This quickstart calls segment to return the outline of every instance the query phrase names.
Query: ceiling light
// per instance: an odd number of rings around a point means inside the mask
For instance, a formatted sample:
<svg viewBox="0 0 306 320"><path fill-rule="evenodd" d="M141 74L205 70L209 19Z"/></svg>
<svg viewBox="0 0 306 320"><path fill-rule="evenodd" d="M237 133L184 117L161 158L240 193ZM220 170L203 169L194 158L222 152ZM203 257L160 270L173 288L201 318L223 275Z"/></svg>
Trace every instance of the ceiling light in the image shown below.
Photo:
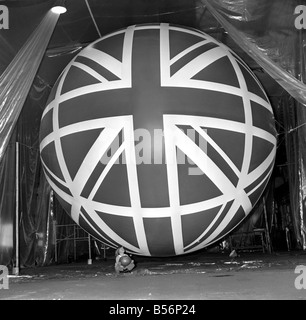
<svg viewBox="0 0 306 320"><path fill-rule="evenodd" d="M51 9L52 12L58 14L62 14L66 12L67 10L65 6L65 1L57 1L56 3Z"/></svg>

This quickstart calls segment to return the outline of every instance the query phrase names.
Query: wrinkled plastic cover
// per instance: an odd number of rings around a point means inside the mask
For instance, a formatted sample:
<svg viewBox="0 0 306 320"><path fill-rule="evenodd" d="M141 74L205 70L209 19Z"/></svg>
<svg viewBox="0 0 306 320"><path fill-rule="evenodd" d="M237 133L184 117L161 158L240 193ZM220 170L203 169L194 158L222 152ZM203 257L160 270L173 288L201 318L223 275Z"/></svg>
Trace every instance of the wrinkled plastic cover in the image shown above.
<svg viewBox="0 0 306 320"><path fill-rule="evenodd" d="M251 57L276 81L290 94L291 98L286 97L281 100L276 111L284 115L284 131L286 142L289 178L290 200L292 215L292 221L288 221L285 227L293 229L299 247L306 249L306 219L305 215L306 193L305 152L306 148L305 133L305 122L306 117L305 110L302 106L306 106L305 68L306 68L304 47L306 43L303 34L303 30L296 27L303 13L300 9L301 2L297 1L279 0L203 0L209 10L234 41Z"/></svg>
<svg viewBox="0 0 306 320"><path fill-rule="evenodd" d="M303 82L303 77L305 70L304 56L302 30L296 29L295 22L299 14L295 14L295 10L298 5L297 1L278 0L203 0L209 10L228 33L233 40L245 51L274 79L293 97L302 104L306 106L306 87Z"/></svg>
<svg viewBox="0 0 306 320"><path fill-rule="evenodd" d="M16 210L16 174L15 167L16 157L15 140L20 144L19 162L20 178L19 184L20 194L19 200L20 216L19 225L20 255L21 265L33 265L39 261L44 262L49 254L45 248L36 248L37 238L41 233L46 237L45 242L50 235L48 224L48 208L50 188L41 172L38 142L38 133L42 111L45 105L50 89L47 84L35 77L59 16L49 12L38 27L4 71L0 77L0 200L0 264L10 264L15 254L16 222L15 214ZM38 250L42 250L40 256Z"/></svg>
<svg viewBox="0 0 306 320"><path fill-rule="evenodd" d="M59 16L60 15L49 12L36 30L15 57L0 77L0 162L4 154L14 128L30 89L50 39Z"/></svg>
<svg viewBox="0 0 306 320"><path fill-rule="evenodd" d="M300 248L306 249L306 171L305 167L306 161L306 125L306 115L305 108L301 107L295 99L288 95L282 97L277 108L277 112L283 116L283 126L281 136L286 142L286 148L287 160L284 165L288 173L285 177L287 181L289 189L290 209L290 216L287 212L286 221L284 227L288 227L295 237Z"/></svg>

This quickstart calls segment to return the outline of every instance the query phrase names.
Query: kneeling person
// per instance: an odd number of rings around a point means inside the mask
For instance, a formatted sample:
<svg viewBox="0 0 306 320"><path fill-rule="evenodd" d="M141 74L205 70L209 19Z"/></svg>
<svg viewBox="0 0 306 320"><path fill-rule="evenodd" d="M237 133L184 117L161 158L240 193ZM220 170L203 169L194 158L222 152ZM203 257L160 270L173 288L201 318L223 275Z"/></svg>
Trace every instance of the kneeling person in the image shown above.
<svg viewBox="0 0 306 320"><path fill-rule="evenodd" d="M129 255L125 253L125 249L122 247L121 247L117 249L115 253L115 270L118 275L121 272L128 272L134 269L135 265L134 260L131 259Z"/></svg>

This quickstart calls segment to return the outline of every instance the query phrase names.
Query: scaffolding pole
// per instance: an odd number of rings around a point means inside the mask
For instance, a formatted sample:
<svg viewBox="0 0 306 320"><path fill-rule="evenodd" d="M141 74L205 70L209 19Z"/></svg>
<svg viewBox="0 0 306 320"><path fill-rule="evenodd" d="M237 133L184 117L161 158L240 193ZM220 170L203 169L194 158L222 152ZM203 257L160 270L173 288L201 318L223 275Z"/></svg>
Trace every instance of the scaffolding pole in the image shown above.
<svg viewBox="0 0 306 320"><path fill-rule="evenodd" d="M16 178L15 182L16 186L15 185L16 191L15 189L16 197L16 214L15 231L16 235L15 252L15 266L13 270L13 273L18 276L20 271L19 264L19 144L20 143L16 142L16 164L15 162L16 170L15 168L16 174Z"/></svg>

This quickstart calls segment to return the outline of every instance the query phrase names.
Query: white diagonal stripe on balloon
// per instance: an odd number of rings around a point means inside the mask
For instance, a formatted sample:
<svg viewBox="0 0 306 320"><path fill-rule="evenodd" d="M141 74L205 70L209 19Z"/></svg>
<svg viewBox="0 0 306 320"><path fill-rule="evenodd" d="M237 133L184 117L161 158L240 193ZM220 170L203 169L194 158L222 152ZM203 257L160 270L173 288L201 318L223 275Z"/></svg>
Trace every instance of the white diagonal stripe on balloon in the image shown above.
<svg viewBox="0 0 306 320"><path fill-rule="evenodd" d="M188 137L178 128L176 127L178 141L176 141L176 145L200 168L217 187L223 194L230 194L234 195L240 192L232 183L220 168L212 161L207 154L203 151ZM250 200L245 193L241 193L241 203L244 209L249 208L250 204Z"/></svg>
<svg viewBox="0 0 306 320"><path fill-rule="evenodd" d="M78 170L76 174L71 187L71 191L75 196L79 196L84 188L85 185L92 174L93 171L96 167L103 155L105 154L109 147L109 143L113 142L113 140L117 137L123 127L118 123L119 126L117 128L111 127L104 128L103 130L95 141L90 148Z"/></svg>
<svg viewBox="0 0 306 320"><path fill-rule="evenodd" d="M186 64L174 74L171 77L171 82L178 83L182 83L182 84L189 80L202 70L223 57L226 56L226 52L219 47L218 47L211 49L201 54Z"/></svg>
<svg viewBox="0 0 306 320"><path fill-rule="evenodd" d="M223 212L224 208L225 208L227 203L223 203L217 214L216 214L214 218L208 226L194 241L187 245L184 249L187 251L189 247L191 247L195 244L209 232L216 222L220 216Z"/></svg>
<svg viewBox="0 0 306 320"><path fill-rule="evenodd" d="M247 193L248 195L249 196L258 189L261 185L265 183L266 185L268 181L267 180L267 179L271 174L273 170L273 166L271 166L270 170L269 170L259 183L251 190Z"/></svg>
<svg viewBox="0 0 306 320"><path fill-rule="evenodd" d="M99 81L104 83L109 81L97 72L88 66L83 63L79 62L74 62L73 66L78 68L82 70L98 80Z"/></svg>
<svg viewBox="0 0 306 320"><path fill-rule="evenodd" d="M244 77L236 59L231 55L227 56L231 62L234 69L236 73L239 84L242 91L242 95L241 95L243 102L245 122L245 133L244 150L244 154L243 158L242 163L240 178L238 181L237 189L242 190L247 182L248 177L247 177L251 161L253 145L253 118L250 98L247 85Z"/></svg>
<svg viewBox="0 0 306 320"><path fill-rule="evenodd" d="M202 59L195 59L188 63L193 66L193 70L190 74L188 71L184 72L184 67L181 73L178 72L172 76L170 76L170 68L171 62L170 57L169 28L169 24L162 24L160 31L160 63L161 85L163 87L183 87L195 89L195 88L221 92L239 96L241 97L243 93L242 93L240 88L236 88L232 86L208 81L198 80L191 79L191 77L204 68ZM226 52L216 51L218 54L218 59L226 55ZM207 53L206 53L209 58L211 63L217 60L217 59ZM185 51L187 54L188 50ZM212 41L215 43L217 41ZM202 38L206 39L205 37Z"/></svg>
<svg viewBox="0 0 306 320"><path fill-rule="evenodd" d="M65 201L69 204L72 204L73 200L73 197L70 195L66 193L55 184L48 176L47 174L46 177L46 178L51 187L54 191L57 194Z"/></svg>
<svg viewBox="0 0 306 320"><path fill-rule="evenodd" d="M202 46L211 42L210 39L206 39L204 40L199 42L189 47L178 54L172 58L170 59L169 64L172 65L177 61L190 52Z"/></svg>
<svg viewBox="0 0 306 320"><path fill-rule="evenodd" d="M101 230L103 230L105 234L107 234L109 238L118 243L122 245L126 248L132 250L136 252L139 252L139 248L133 246L128 242L122 238L107 225L100 217L94 209L90 206L89 207L85 206L84 208L87 213L88 213L90 217L97 225L100 229ZM80 213L80 214L94 230L96 233L100 234L99 230L98 230L87 220L85 215L81 212ZM113 246L116 247L116 245Z"/></svg>
<svg viewBox="0 0 306 320"><path fill-rule="evenodd" d="M198 250L208 245L212 242L214 243L222 237L217 238L220 233L228 226L229 220L230 222L235 215L241 205L239 199L235 199L228 212L226 216L226 219L223 219L212 233L212 234L207 237L202 243L195 247L190 250L186 250L186 253ZM210 225L211 229L212 225Z"/></svg>
<svg viewBox="0 0 306 320"><path fill-rule="evenodd" d="M96 193L103 182L108 173L117 160L125 149L126 142L123 142L111 157L102 172L91 191L88 197L88 200L92 201Z"/></svg>
<svg viewBox="0 0 306 320"><path fill-rule="evenodd" d="M53 100L45 109L43 113L42 118L46 115L46 113L52 109L55 105L77 97L86 94L111 90L126 88L131 88L132 84L132 48L134 31L135 27L134 26L127 28L124 37L124 44L122 58L122 62L117 60L116 67L109 66L109 62L114 61L110 58L116 59L110 56L109 56L106 64L102 65L100 60L97 60L93 54L91 54L92 59L97 63L107 68L108 67L116 73L113 74L120 74L120 80L116 80L95 84L88 85L80 88L74 89L68 92L62 94L57 97L56 101ZM74 58L68 65L65 70L66 74L74 64L77 57L82 54L82 52ZM90 47L87 49L89 54L91 49L94 52L99 54L99 50ZM65 78L64 75L61 80L62 82ZM118 70L119 66L120 62L120 70Z"/></svg>
<svg viewBox="0 0 306 320"><path fill-rule="evenodd" d="M120 61L106 53L95 48L91 46L90 46L82 50L79 54L79 56L83 56L93 61L101 66L105 68L112 73L117 77L121 79L122 77L122 70L121 65L122 65L121 61Z"/></svg>
<svg viewBox="0 0 306 320"><path fill-rule="evenodd" d="M269 167L273 162L274 161L276 145L274 145L274 146L270 153L265 159L258 167L248 174L248 178L250 182L249 184L249 182L245 185L245 189L247 187L259 178Z"/></svg>
<svg viewBox="0 0 306 320"><path fill-rule="evenodd" d="M42 158L41 161L43 165L44 170L46 170L47 171L49 175L51 175L53 179L57 181L65 187L69 189L71 187L67 185L67 183L58 177L50 170Z"/></svg>
<svg viewBox="0 0 306 320"><path fill-rule="evenodd" d="M237 176L239 177L240 172L236 165L233 162L218 144L206 133L204 129L199 126L194 126L193 128L212 146L217 152L227 163Z"/></svg>
<svg viewBox="0 0 306 320"><path fill-rule="evenodd" d="M64 180L67 185L71 185L72 184L72 180L66 164L65 159L63 153L61 142L61 138L59 132L59 103L54 103L53 113L52 117L52 121L54 140L56 157L57 157L60 168L63 175ZM67 75L68 71L68 70L69 69L65 70L56 90L55 101L59 98L61 90ZM77 215L72 212L71 214L74 221L78 223Z"/></svg>

